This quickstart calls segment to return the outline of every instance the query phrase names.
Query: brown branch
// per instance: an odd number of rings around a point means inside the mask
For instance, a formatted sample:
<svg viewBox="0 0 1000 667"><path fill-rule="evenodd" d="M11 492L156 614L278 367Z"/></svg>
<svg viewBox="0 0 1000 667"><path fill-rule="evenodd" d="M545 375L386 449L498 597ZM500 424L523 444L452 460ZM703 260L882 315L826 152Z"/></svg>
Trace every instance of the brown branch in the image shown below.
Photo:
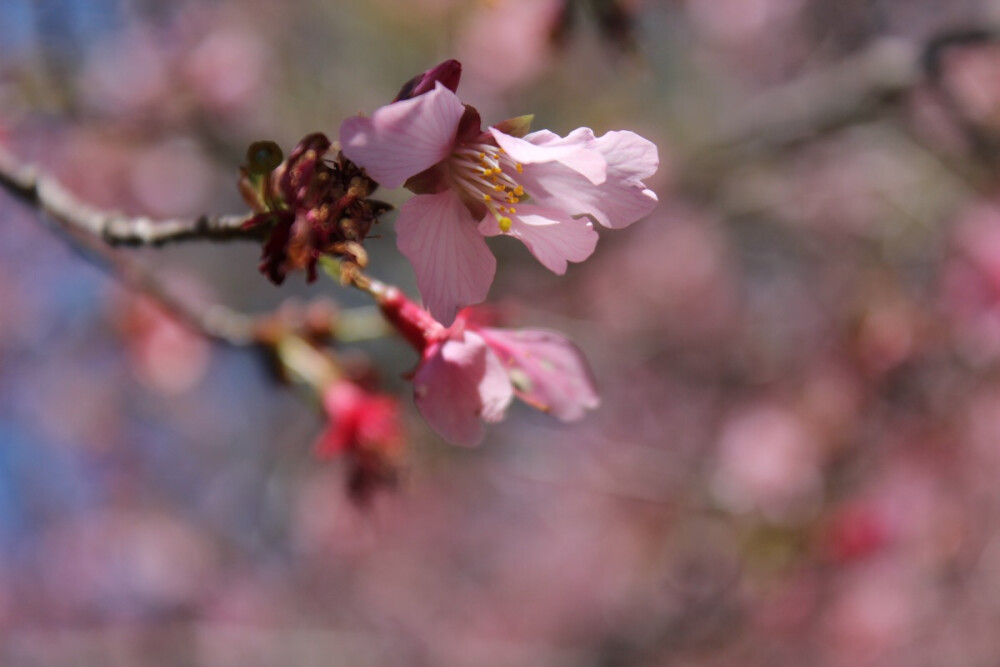
<svg viewBox="0 0 1000 667"><path fill-rule="evenodd" d="M912 91L925 83L934 93L968 140L972 156L978 164L993 168L999 162L997 141L986 141L983 134L964 114L942 81L943 56L949 50L960 47L973 47L996 42L1000 39L1000 27L987 27L945 29L922 43L899 38L883 38L859 53L829 67L806 75L762 94L724 117L711 137L694 148L680 169L680 189L696 196L710 199L724 174L761 155L781 154L846 127L879 119L884 112L896 110ZM966 169L955 169L959 176L976 186L976 177ZM954 160L944 160L951 166Z"/></svg>
<svg viewBox="0 0 1000 667"><path fill-rule="evenodd" d="M94 209L80 200L56 181L44 176L33 167L23 165L7 152L0 148L0 186L16 198L47 214L64 225L95 236L110 245L143 246L158 246L174 242L192 240L208 240L217 241L243 239L260 240L260 232L256 230L243 230L242 225L250 218L250 214L213 216L203 215L193 219L177 219L155 220L145 216L131 216Z"/></svg>
<svg viewBox="0 0 1000 667"><path fill-rule="evenodd" d="M695 150L694 163L721 160L731 163L735 153L752 154L757 151L780 151L834 130L873 118L888 103L897 99L922 80L920 47L904 40L887 38L876 43L862 52L823 70L811 73L759 95L723 118L718 129L710 139Z"/></svg>
<svg viewBox="0 0 1000 667"><path fill-rule="evenodd" d="M178 298L155 276L137 264L108 247L116 245L160 245L168 242L192 239L250 238L240 227L245 218L239 216L203 217L193 220L169 220L157 222L145 217L128 217L95 209L79 200L55 180L43 175L33 167L20 164L12 155L0 149L0 187L26 205L46 215L54 221L73 249L106 268L127 286L150 298L170 315L196 332L212 340L235 346L247 346L261 343L258 327L251 318L220 305L198 308Z"/></svg>

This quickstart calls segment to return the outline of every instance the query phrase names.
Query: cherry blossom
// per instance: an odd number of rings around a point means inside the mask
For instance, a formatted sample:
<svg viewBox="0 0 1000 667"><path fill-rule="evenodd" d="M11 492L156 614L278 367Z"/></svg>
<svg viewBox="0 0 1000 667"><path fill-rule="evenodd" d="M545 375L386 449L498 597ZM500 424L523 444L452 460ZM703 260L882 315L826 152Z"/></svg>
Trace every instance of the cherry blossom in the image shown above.
<svg viewBox="0 0 1000 667"><path fill-rule="evenodd" d="M388 288L378 299L387 318L422 355L413 376L415 404L430 427L451 443L472 446L481 442L485 434L484 423L500 422L514 397L563 421L575 421L600 402L584 357L573 343L558 333L541 330L510 330L481 326L474 322L468 309L462 311L449 327L444 326L394 288Z"/></svg>
<svg viewBox="0 0 1000 667"><path fill-rule="evenodd" d="M324 390L322 397L324 411L330 423L315 444L317 455L324 458L340 455L346 457L348 469L348 491L351 498L358 503L366 503L378 488L393 485L396 480L397 463L402 454L404 439L397 401L391 396L369 392L348 380L337 380Z"/></svg>
<svg viewBox="0 0 1000 667"><path fill-rule="evenodd" d="M404 186L418 194L401 207L396 227L398 248L412 263L426 308L440 321L449 325L460 308L484 301L495 274L496 262L483 237L505 235L520 239L543 265L557 274L564 274L569 262L581 262L593 253L598 237L591 221L613 228L623 228L650 212L658 199L641 181L655 173L659 159L655 145L634 133L620 130L596 137L590 128L578 128L565 137L544 130L527 134L530 116L508 120L482 131L478 111L460 101L455 92L461 67L454 61L448 61L406 84L395 102L377 109L370 117L352 117L341 124L340 139L345 156L366 169L369 176L388 188Z"/></svg>

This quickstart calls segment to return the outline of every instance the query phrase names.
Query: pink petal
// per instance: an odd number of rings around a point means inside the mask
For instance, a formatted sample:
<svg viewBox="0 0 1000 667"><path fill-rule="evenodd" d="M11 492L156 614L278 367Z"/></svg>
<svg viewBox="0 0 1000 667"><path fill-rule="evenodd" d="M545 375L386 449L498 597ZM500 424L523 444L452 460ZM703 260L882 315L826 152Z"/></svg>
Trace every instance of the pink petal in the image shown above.
<svg viewBox="0 0 1000 667"><path fill-rule="evenodd" d="M607 168L604 156L596 149L596 141L591 130L587 128L579 128L566 137L553 139L539 145L532 142L505 134L494 128L489 129L500 148L504 150L511 159L523 165L535 164L556 163L582 176L592 184L597 185L605 181ZM529 137L541 133L532 133ZM546 133L546 138L553 133Z"/></svg>
<svg viewBox="0 0 1000 667"><path fill-rule="evenodd" d="M437 320L446 325L450 324L460 308L482 302L488 294L496 269L496 261L467 209L456 194L450 190L435 194L414 196L402 206L396 223L397 247L411 261L425 306Z"/></svg>
<svg viewBox="0 0 1000 667"><path fill-rule="evenodd" d="M531 405L543 410L564 421L573 421L582 417L586 410L596 408L600 402L587 363L580 350L569 340L557 333L540 330L510 330L487 328L480 330L486 342L506 366L520 398Z"/></svg>
<svg viewBox="0 0 1000 667"><path fill-rule="evenodd" d="M414 376L415 404L430 427L451 443L470 446L480 443L485 433L482 421L493 422L501 420L513 396L513 388L500 360L492 353L478 334L467 330L460 338L449 340L429 350L429 355Z"/></svg>
<svg viewBox="0 0 1000 667"><path fill-rule="evenodd" d="M579 262L589 257L593 252L599 237L589 220L574 218L561 210L531 205L517 205L517 215L511 215L511 227L507 234L521 240L541 263L556 274L565 274L568 261ZM483 235L492 236L503 234L494 215L488 214L480 223L479 230Z"/></svg>
<svg viewBox="0 0 1000 667"><path fill-rule="evenodd" d="M543 164L525 164L519 180L534 201L542 205L559 208L575 215L588 214L604 226L621 229L648 214L657 204L656 194L645 186L641 179L651 176L658 168L658 154L654 144L632 132L621 131L608 133L596 140L595 147L605 158L607 166L607 180L596 187L586 179L557 163ZM537 132L526 137L534 141L542 141L544 146L553 143L551 133Z"/></svg>
<svg viewBox="0 0 1000 667"><path fill-rule="evenodd" d="M340 141L343 153L350 159L366 169L371 177L387 188L399 187L410 177L419 173L439 162L449 155L454 145L456 129L464 111L463 105L453 92L438 82L432 92L381 107L368 118L360 116L349 118L342 123L340 130Z"/></svg>

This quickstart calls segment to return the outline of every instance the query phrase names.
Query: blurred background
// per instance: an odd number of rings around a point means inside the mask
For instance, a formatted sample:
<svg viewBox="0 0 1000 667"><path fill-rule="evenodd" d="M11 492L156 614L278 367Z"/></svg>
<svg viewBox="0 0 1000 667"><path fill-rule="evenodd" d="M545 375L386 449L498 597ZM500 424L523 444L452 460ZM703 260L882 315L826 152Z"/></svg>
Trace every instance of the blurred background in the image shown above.
<svg viewBox="0 0 1000 667"><path fill-rule="evenodd" d="M554 277L513 241L490 240L502 260L492 295L515 326L554 327L578 341L593 365L604 404L570 427L517 406L477 450L451 447L429 432L412 408L404 375L417 356L397 339L344 348L344 355L364 355L406 407L407 451L399 485L360 508L345 494L343 461L317 461L312 447L324 423L316 407L277 384L254 353L211 344L181 327L74 252L32 212L0 194L0 664L7 666L539 665L996 666L1000 654L1000 201L1000 3L988 0L217 0L4 0L0 5L0 143L97 206L160 217L246 210L233 186L248 143L271 138L288 150L308 131L335 135L343 117L387 103L405 80L450 56L465 63L460 93L489 122L533 111L536 129L636 130L660 146L659 209L627 230L605 233L592 259ZM259 314L319 296L350 309L366 301L326 280L307 287L298 275L278 290L255 271L259 248L244 242L125 251L186 298ZM368 245L374 275L414 292L412 272L395 250L390 213ZM405 192L378 193L398 205Z"/></svg>

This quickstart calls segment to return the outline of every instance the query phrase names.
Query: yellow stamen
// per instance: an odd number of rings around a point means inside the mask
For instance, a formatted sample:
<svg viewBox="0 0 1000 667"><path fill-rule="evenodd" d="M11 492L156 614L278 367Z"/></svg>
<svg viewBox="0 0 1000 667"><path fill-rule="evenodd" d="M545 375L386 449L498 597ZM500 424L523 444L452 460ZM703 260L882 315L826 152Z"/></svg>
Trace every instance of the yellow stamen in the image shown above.
<svg viewBox="0 0 1000 667"><path fill-rule="evenodd" d="M521 163L515 163L515 166L516 170L519 174L523 173L523 167Z"/></svg>
<svg viewBox="0 0 1000 667"><path fill-rule="evenodd" d="M509 232L511 228L512 224L512 220L508 217L505 216L498 219L498 225L501 231L505 233Z"/></svg>
<svg viewBox="0 0 1000 667"><path fill-rule="evenodd" d="M520 197L524 195L524 190L522 186L521 185L517 185L514 189L514 195Z"/></svg>

